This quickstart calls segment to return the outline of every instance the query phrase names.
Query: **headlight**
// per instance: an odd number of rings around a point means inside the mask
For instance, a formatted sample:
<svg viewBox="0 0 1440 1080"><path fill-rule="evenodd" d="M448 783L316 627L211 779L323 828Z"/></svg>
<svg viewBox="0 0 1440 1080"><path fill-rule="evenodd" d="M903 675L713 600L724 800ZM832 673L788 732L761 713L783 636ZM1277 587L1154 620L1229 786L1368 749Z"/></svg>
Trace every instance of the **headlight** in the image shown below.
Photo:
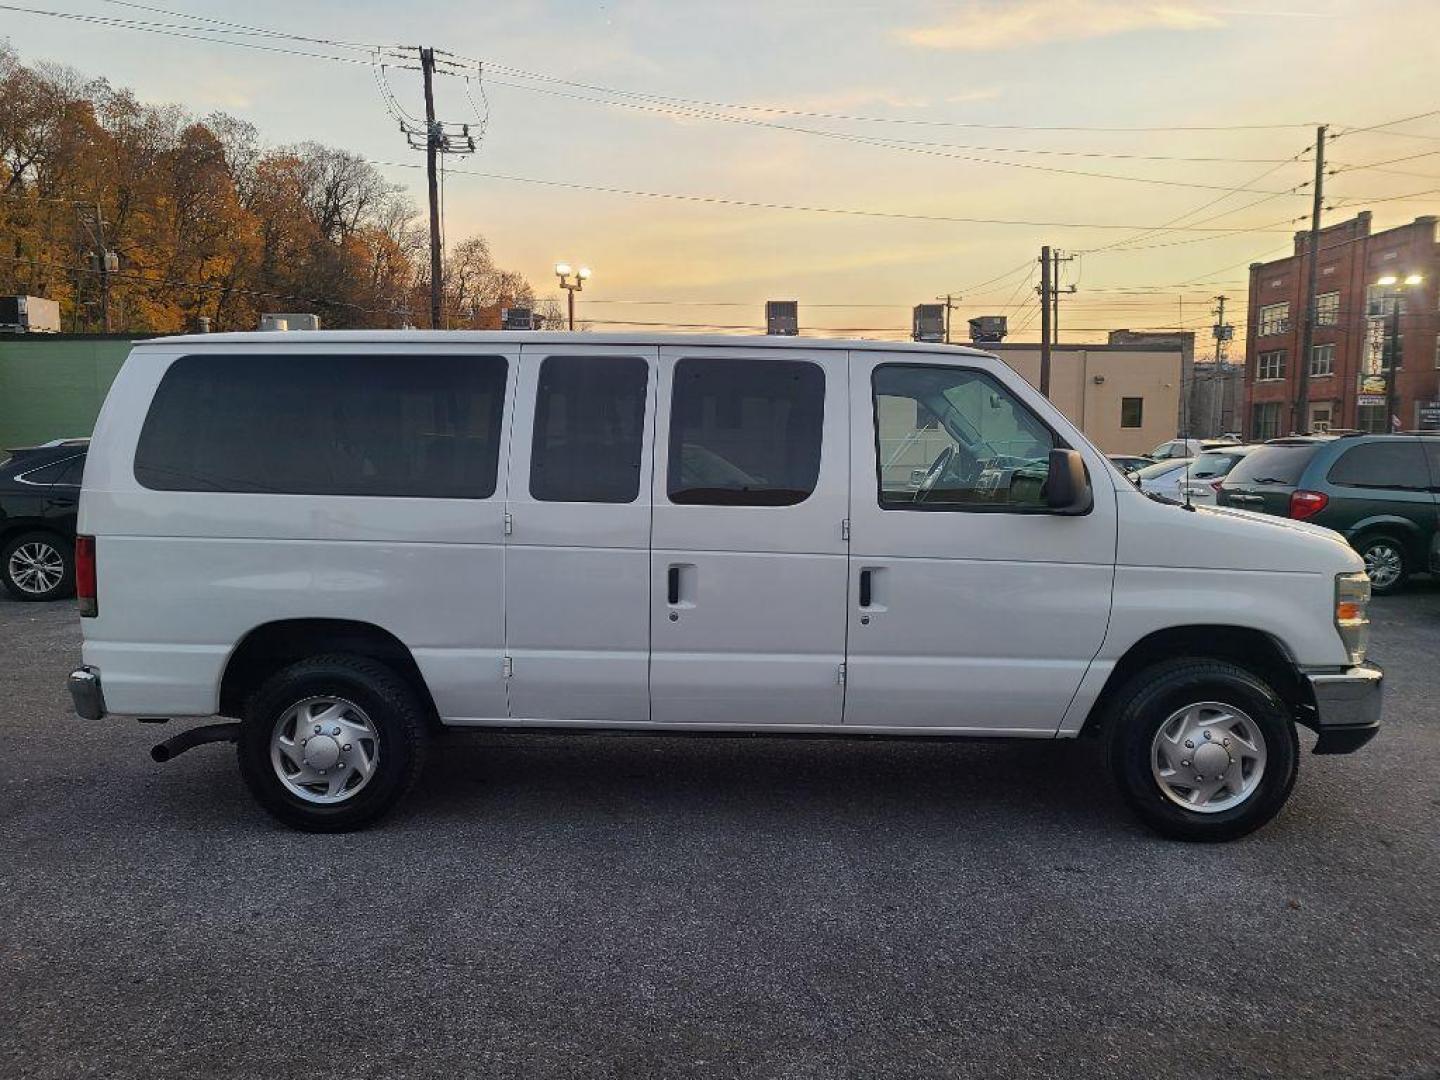
<svg viewBox="0 0 1440 1080"><path fill-rule="evenodd" d="M1351 665L1363 662L1367 651L1370 621L1368 617L1367 610L1371 595L1371 584L1366 572L1337 574L1335 586L1335 626L1348 652Z"/></svg>

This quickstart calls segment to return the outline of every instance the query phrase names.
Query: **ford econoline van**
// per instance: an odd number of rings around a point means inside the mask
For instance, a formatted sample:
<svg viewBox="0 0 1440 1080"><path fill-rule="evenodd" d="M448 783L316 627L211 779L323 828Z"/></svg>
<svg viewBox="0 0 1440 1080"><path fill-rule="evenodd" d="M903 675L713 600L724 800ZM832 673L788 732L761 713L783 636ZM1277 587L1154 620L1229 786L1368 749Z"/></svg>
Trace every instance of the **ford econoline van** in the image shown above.
<svg viewBox="0 0 1440 1080"><path fill-rule="evenodd" d="M1365 661L1370 588L1359 556L1333 531L1242 511L1188 508L1144 496L1050 403L994 356L963 348L859 341L548 333L308 332L177 337L137 344L112 387L95 430L83 481L75 570L85 649L69 685L81 717L229 718L177 734L152 752L161 761L203 742L236 742L241 775L263 807L295 828L329 832L371 824L398 801L420 773L427 743L442 728L1066 739L1100 737L1118 788L1143 822L1171 837L1208 840L1238 837L1273 817L1298 774L1297 724L1317 732L1316 753L1351 752L1377 732L1382 673Z"/></svg>

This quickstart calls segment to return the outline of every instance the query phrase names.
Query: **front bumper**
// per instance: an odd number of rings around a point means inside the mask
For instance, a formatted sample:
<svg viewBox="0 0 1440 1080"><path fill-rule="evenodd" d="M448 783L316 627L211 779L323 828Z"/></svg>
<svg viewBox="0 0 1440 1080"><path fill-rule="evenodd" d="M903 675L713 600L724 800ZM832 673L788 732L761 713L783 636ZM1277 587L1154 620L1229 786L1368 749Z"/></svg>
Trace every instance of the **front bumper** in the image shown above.
<svg viewBox="0 0 1440 1080"><path fill-rule="evenodd" d="M1377 665L1365 663L1340 672L1305 674L1315 704L1314 727L1320 736L1313 751L1318 754L1335 754L1352 752L1367 743L1378 732L1380 724L1383 672Z"/></svg>
<svg viewBox="0 0 1440 1080"><path fill-rule="evenodd" d="M75 712L81 717L88 720L98 720L104 717L107 711L98 670L87 666L82 666L71 673L67 680Z"/></svg>

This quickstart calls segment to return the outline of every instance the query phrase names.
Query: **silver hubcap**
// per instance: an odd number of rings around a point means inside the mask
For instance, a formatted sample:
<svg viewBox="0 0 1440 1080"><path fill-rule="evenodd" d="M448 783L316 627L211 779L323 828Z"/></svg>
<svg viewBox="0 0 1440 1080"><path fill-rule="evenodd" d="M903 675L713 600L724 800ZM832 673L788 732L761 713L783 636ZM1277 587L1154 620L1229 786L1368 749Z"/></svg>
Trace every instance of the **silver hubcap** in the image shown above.
<svg viewBox="0 0 1440 1080"><path fill-rule="evenodd" d="M271 737L271 759L276 775L288 791L307 802L326 804L340 803L354 797L373 777L378 760L379 735L368 715L352 702L333 697L318 696L303 700L286 710L277 721Z"/></svg>
<svg viewBox="0 0 1440 1080"><path fill-rule="evenodd" d="M60 552L50 544L38 540L20 545L12 554L8 562L8 572L11 580L23 591L29 594L38 595L50 592L60 584L64 575L64 563Z"/></svg>
<svg viewBox="0 0 1440 1080"><path fill-rule="evenodd" d="M1367 548L1363 556L1367 573L1373 586L1383 589L1394 585L1401 575L1403 568L1403 559L1401 553L1390 544L1376 544Z"/></svg>
<svg viewBox="0 0 1440 1080"><path fill-rule="evenodd" d="M1264 737L1255 722L1240 709L1218 702L1199 702L1175 711L1160 727L1152 742L1152 773L1164 796L1183 808L1200 813L1215 813L1235 808L1253 795L1264 773L1267 755Z"/></svg>

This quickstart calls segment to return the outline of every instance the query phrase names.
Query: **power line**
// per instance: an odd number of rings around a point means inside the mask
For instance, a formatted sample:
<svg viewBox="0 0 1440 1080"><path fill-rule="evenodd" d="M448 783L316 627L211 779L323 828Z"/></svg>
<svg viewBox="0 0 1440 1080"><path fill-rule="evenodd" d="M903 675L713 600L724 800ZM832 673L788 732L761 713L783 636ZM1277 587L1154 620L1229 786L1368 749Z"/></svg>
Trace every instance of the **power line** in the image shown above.
<svg viewBox="0 0 1440 1080"><path fill-rule="evenodd" d="M1113 229L1133 230L1157 227L1126 224L1065 222L959 216L816 206L683 193L650 191L506 174L455 169L449 171L454 175L641 198L786 211L885 219L968 224L989 224L1034 227ZM1286 230L1224 229L1193 229L1175 226L1168 231L1192 231L1250 233L1259 231L1282 232ZM419 168L415 164L373 160L371 164L384 167Z"/></svg>

